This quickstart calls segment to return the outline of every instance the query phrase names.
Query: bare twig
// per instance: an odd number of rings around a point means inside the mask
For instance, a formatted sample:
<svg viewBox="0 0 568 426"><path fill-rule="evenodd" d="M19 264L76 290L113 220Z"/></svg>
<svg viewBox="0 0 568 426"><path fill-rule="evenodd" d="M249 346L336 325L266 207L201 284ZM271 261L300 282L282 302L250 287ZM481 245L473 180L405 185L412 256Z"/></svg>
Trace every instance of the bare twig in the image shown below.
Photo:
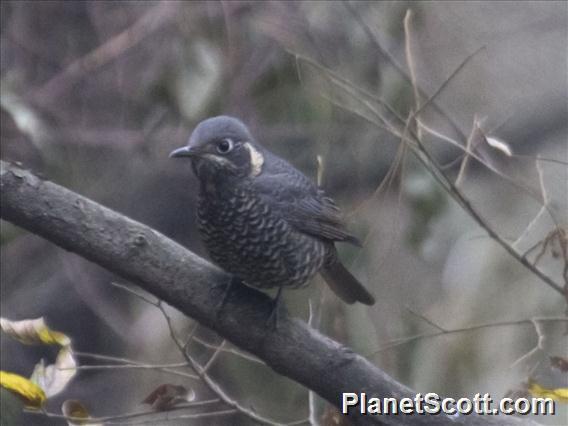
<svg viewBox="0 0 568 426"><path fill-rule="evenodd" d="M497 233L482 217L455 184L444 174L439 165L426 149L418 135L413 135L414 141L417 145L418 151L415 151L418 157L435 178L471 216L481 227L511 255L548 285L563 295L565 295L561 287L520 254ZM468 57L462 63L441 86L432 97L433 99L442 89L459 71L467 62L467 60L477 53L480 49ZM416 113L410 115L415 118ZM406 43L410 43L407 37ZM545 202L544 207L548 207Z"/></svg>
<svg viewBox="0 0 568 426"><path fill-rule="evenodd" d="M457 334L491 328L525 325L534 325L536 323L568 323L568 317L534 317L536 318L513 321L505 321L481 324L455 329L447 329L442 331L426 333L422 333L410 336L394 339L372 353L371 355L375 355L382 352L404 345L418 341L437 337L447 335Z"/></svg>
<svg viewBox="0 0 568 426"><path fill-rule="evenodd" d="M442 332L446 332L447 330L428 318L426 316L415 311L408 306L405 306L405 309L410 313L438 330Z"/></svg>
<svg viewBox="0 0 568 426"><path fill-rule="evenodd" d="M406 42L405 45L405 54L410 73L410 81L414 93L415 109L415 116L419 117L421 106L421 99L416 77L415 65L414 60L414 56L412 53L411 24L414 14L411 9L407 9L403 22ZM421 130L418 126L417 133L418 138L421 138Z"/></svg>
<svg viewBox="0 0 568 426"><path fill-rule="evenodd" d="M467 140L466 147L464 155L463 160L460 165L460 169L459 170L458 175L455 181L455 186L460 187L462 183L465 176L466 169L472 152L473 141L474 141L477 135L478 128L478 124L477 117L474 117L472 129L469 136Z"/></svg>
<svg viewBox="0 0 568 426"><path fill-rule="evenodd" d="M415 143L410 145L417 157L425 166L429 170L432 175L441 185L475 221L481 227L486 230L489 236L493 239L511 255L515 259L551 288L563 295L564 293L560 285L528 261L509 244L504 238L500 236L478 212L464 195L449 179L443 172L440 166L426 149L419 139L415 135L411 134ZM384 128L381 124L377 123L370 119L368 121L380 128ZM342 106L355 114L361 115L354 111Z"/></svg>
<svg viewBox="0 0 568 426"><path fill-rule="evenodd" d="M285 426L294 426L306 424L312 425L316 425L318 423L312 423L312 422L311 418L306 418L297 421L289 422L291 423L286 423Z"/></svg>
<svg viewBox="0 0 568 426"><path fill-rule="evenodd" d="M110 369L114 370L125 369L150 369L154 370L165 369L188 367L188 363L184 362L179 363L157 364L144 364L140 365L126 364L109 364L87 365L72 367L58 367L57 370L101 370ZM198 379L197 375L195 378Z"/></svg>
<svg viewBox="0 0 568 426"><path fill-rule="evenodd" d="M129 286L115 281L111 281L110 284L115 287L132 295L140 299L144 302L152 305L157 306L160 302L158 298L151 299L144 293L132 288Z"/></svg>
<svg viewBox="0 0 568 426"><path fill-rule="evenodd" d="M351 217L364 208L373 201L379 199L379 195L384 191L388 191L395 182L402 182L404 175L404 168L406 156L408 149L408 147L406 143L399 143L394 159L387 171L387 172L370 197L363 201L348 213L347 217ZM408 130L409 120L407 120L401 136L401 142L402 142L406 139L405 135ZM399 203L402 195L403 193L399 192Z"/></svg>
<svg viewBox="0 0 568 426"><path fill-rule="evenodd" d="M403 130L401 126L404 126L407 120L401 117L387 102L376 96L357 86L320 64L309 58L295 52L289 51L298 60L302 61L324 73L324 76L350 96L352 100L358 103L380 121L378 122L358 111L352 109L343 103L338 102L323 94L319 95L324 99L328 101L337 107L355 114L363 118L375 126L390 133L396 137L401 138ZM469 155L489 170L540 203L541 198L530 189L508 176L504 174L487 162L474 152L469 151ZM425 130L444 141L449 143L465 153L466 149L461 143L429 127L412 113L411 118L417 121L419 128ZM397 124L390 122L385 115L380 112L373 106L372 102L378 103L380 106L385 108L392 116L396 118ZM447 86L449 81L445 79L441 86L436 90L435 95L429 97L422 106L424 106L433 101L435 96L439 95L443 87ZM464 60L458 67L460 70L481 48L475 52ZM456 76L459 70L457 69L450 74L450 79ZM414 132L409 132L412 136L412 140L416 139L418 135Z"/></svg>
<svg viewBox="0 0 568 426"><path fill-rule="evenodd" d="M475 151L471 150L467 151L465 147L460 143L428 126L420 120L417 120L419 127L425 130L429 133L459 149L466 155L469 155L471 158L476 160L487 169L513 186L521 190L521 191L540 203L542 202L541 198L535 192L523 185L522 185L514 179L498 170L488 162L484 161ZM440 171L448 166L439 165Z"/></svg>
<svg viewBox="0 0 568 426"><path fill-rule="evenodd" d="M410 130L408 130L413 139L406 139L413 151L426 168L432 175L442 186L475 221L481 227L500 245L515 259L553 289L564 296L564 292L561 286L528 261L509 244L504 238L500 236L476 210L471 203L455 185L443 172L440 166L424 146L420 139ZM370 111L378 117L381 123L376 123L376 121L369 119L370 122L381 127L385 124L387 128L391 128L385 120L370 104L363 102L363 105L367 106ZM356 112L344 106L342 107L359 115L361 115ZM346 93L353 95L353 90L346 90ZM339 84L338 87L345 88L345 85ZM412 112L409 117L415 117ZM395 133L400 135L400 131ZM320 66L320 69L326 69Z"/></svg>
<svg viewBox="0 0 568 426"><path fill-rule="evenodd" d="M228 396L216 382L207 375L207 371L223 350L225 344L225 340L216 348L214 353L204 367L201 367L189 354L187 350L188 343L192 340L197 329L198 324L192 330L184 343L180 339L175 332L171 318L167 313L161 300L155 301L148 298L135 291L133 291L124 285L113 283L117 286L127 291L149 304L159 309L166 322L172 340L178 348L182 356L187 360L187 364L196 372L198 376L223 402L234 410L249 417L254 420L263 424L275 425L279 424L263 417L243 407Z"/></svg>
<svg viewBox="0 0 568 426"><path fill-rule="evenodd" d="M523 258L528 259L529 254L539 247L541 248L539 252L531 263L536 266L547 252L549 246L553 258L560 257L563 263L563 274L565 295L568 304L568 238L566 229L560 226L558 226L551 231L541 240L536 243L523 253ZM554 243L557 242L559 247L559 251L554 249Z"/></svg>
<svg viewBox="0 0 568 426"><path fill-rule="evenodd" d="M467 64L473 58L480 52L485 49L485 46L481 46L476 50L465 58L452 72L442 83L434 93L423 103L420 106L415 112L415 117L427 106L436 99L443 90L454 78Z"/></svg>
<svg viewBox="0 0 568 426"><path fill-rule="evenodd" d="M353 99L364 105L373 112L373 114L379 117L384 126L393 134L397 134L396 128L384 117L376 111L369 102L370 101L377 103L383 107L392 115L396 118L400 126L404 125L405 120L398 112L391 107L389 103L367 91L355 85L348 80L310 58L293 51L289 50L287 51L298 60L304 62L314 68L324 72L324 76L331 82L340 87L351 95Z"/></svg>
<svg viewBox="0 0 568 426"><path fill-rule="evenodd" d="M470 202L464 195L442 171L437 163L419 140L416 140L418 147L419 158L431 172L433 176L442 186L475 221L481 227L487 232L489 236L499 244L503 248L515 259L551 288L563 295L564 294L561 286L531 263L512 247L477 211Z"/></svg>
<svg viewBox="0 0 568 426"><path fill-rule="evenodd" d="M343 4L358 22L370 41L382 55L384 55L405 80L411 83L412 79L410 75L398 61L389 51L382 46L379 40L369 26L349 1L343 0ZM461 138L465 139L465 136L463 132L456 122L452 119L450 115L443 110L439 105L434 103L434 106L437 112L441 114L448 122L452 128ZM424 91L417 85L415 86L419 93L424 94ZM431 96L429 102L435 100Z"/></svg>
<svg viewBox="0 0 568 426"><path fill-rule="evenodd" d="M549 200L548 196L544 182L544 177L542 167L539 161L539 157L536 158L535 164L539 179L539 182L542 200L543 200L543 204L539 211L527 226L519 237L512 244L513 247L517 247L520 242L527 236L543 214L547 211L547 208L549 204Z"/></svg>
<svg viewBox="0 0 568 426"><path fill-rule="evenodd" d="M404 177L404 166L408 144L404 143L410 122L410 120L407 120L402 135L398 150L395 158L384 179L374 192L372 198L378 198L378 193L382 191L384 184L387 189L399 174L400 176L401 183ZM379 226L378 222L373 225L363 240L363 246L365 247L376 230ZM399 191L397 202L399 207L402 199L402 191ZM393 227L394 229L398 229L398 216L395 216L395 223Z"/></svg>
<svg viewBox="0 0 568 426"><path fill-rule="evenodd" d="M232 354L252 362L265 365L263 361L253 356L234 348L223 347L221 350L224 352ZM210 349L217 349L218 346L210 343L196 336L192 336L192 340Z"/></svg>
<svg viewBox="0 0 568 426"><path fill-rule="evenodd" d="M560 285L553 280L528 261L509 244L504 238L500 236L478 212L463 194L449 179L443 172L440 166L426 149L417 136L410 131L409 132L413 139L406 139L410 146L419 159L441 185L475 221L479 226L486 230L489 236L493 239L511 255L515 259L551 288L563 295L565 295ZM369 111L379 118L380 123L353 110L339 103L334 103L339 107L347 110L364 118L377 127L388 130L399 137L403 135L387 123L385 119L374 109L370 103L353 95L352 91L346 90L353 98L368 108ZM346 88L340 84L338 87Z"/></svg>
<svg viewBox="0 0 568 426"><path fill-rule="evenodd" d="M542 162L548 162L563 165L565 166L568 165L568 161L560 160L562 159L549 158L538 155L537 157L532 156L534 155L517 154L513 153L511 157L526 158L534 160L538 160Z"/></svg>
<svg viewBox="0 0 568 426"><path fill-rule="evenodd" d="M164 420L171 421L177 420L200 419L209 418L213 417L217 417L237 413L238 411L234 409L228 409L226 410L212 411L208 412L192 414L181 414L172 416L168 415ZM155 425L157 420L153 419L153 420L140 421L132 422L105 422L111 425L115 424L126 425L142 425L146 424Z"/></svg>
<svg viewBox="0 0 568 426"><path fill-rule="evenodd" d="M218 358L224 347L226 343L226 340L223 340L220 345L216 348L213 354L207 362L203 368L203 373L207 373L207 372Z"/></svg>
<svg viewBox="0 0 568 426"><path fill-rule="evenodd" d="M317 162L317 178L316 182L319 188L323 186L325 169L325 167L324 160L322 155L318 154L316 158Z"/></svg>
<svg viewBox="0 0 568 426"><path fill-rule="evenodd" d="M125 424L121 421L142 417L155 416L161 414L161 413L154 410L149 410L139 411L117 415L100 417L93 417L86 419L79 417L71 417L56 413L53 413L45 410L41 411L33 410L26 410L28 414L42 415L49 418L61 419L75 422L78 424L91 424L95 423L116 424L116 422L120 422L120 424ZM208 399L210 400L194 401L177 404L169 409L166 415L171 412L195 408L200 408L205 407L219 403L220 399ZM155 425L156 419L152 420Z"/></svg>
<svg viewBox="0 0 568 426"><path fill-rule="evenodd" d="M175 420L204 419L214 417L225 416L229 414L234 414L238 411L230 408L229 410L209 411L205 413L187 414L180 414L173 416L167 416L166 420L169 422ZM156 420L144 420L146 421L132 422L118 422L120 423L112 422L107 422L107 424L112 425L116 424L123 425L156 425Z"/></svg>
<svg viewBox="0 0 568 426"><path fill-rule="evenodd" d="M199 380L199 377L193 374L188 373L173 369L171 365L167 366L161 365L154 365L133 360L127 358L96 354L86 352L74 351L73 353L75 356L115 362L120 363L115 366L121 368L146 368L159 370L159 371L186 378ZM183 365L178 366L187 366L187 362ZM84 366L79 368L90 367L88 366Z"/></svg>
<svg viewBox="0 0 568 426"><path fill-rule="evenodd" d="M261 424L272 425L281 425L281 423L276 422L259 415L251 410L244 407L228 396L218 383L215 382L206 372L204 368L200 366L198 362L186 351L184 351L184 355L194 370L211 391L215 394L227 405L231 407L240 413Z"/></svg>
<svg viewBox="0 0 568 426"><path fill-rule="evenodd" d="M239 404L239 403L227 395L220 385L211 378L207 373L207 371L220 354L225 343L225 339L216 350L204 367L202 367L189 353L187 349L187 345L192 339L197 329L197 325L192 331L187 339L185 344L182 344L175 331L170 317L165 310L161 302L158 303L154 305L159 309L165 319L172 339L178 348L181 354L187 361L191 367L199 377L215 395L223 401L227 405L238 412L261 424L274 425L281 425L281 424L263 417Z"/></svg>
<svg viewBox="0 0 568 426"><path fill-rule="evenodd" d="M545 337L540 322L533 319L531 321L537 335L537 343L535 347L525 354L512 363L510 368L514 367L535 354L544 349L544 343Z"/></svg>

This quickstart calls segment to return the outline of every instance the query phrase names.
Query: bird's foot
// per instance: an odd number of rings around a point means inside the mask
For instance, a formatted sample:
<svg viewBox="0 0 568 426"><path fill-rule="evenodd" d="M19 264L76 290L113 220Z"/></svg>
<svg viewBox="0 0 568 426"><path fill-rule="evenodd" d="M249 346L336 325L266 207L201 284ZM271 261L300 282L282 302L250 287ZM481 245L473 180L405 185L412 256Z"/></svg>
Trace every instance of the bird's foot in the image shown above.
<svg viewBox="0 0 568 426"><path fill-rule="evenodd" d="M232 290L237 286L243 282L236 277L232 276L230 281L225 287L221 296L220 301L218 305L216 315L218 319L223 309L227 303L230 297Z"/></svg>
<svg viewBox="0 0 568 426"><path fill-rule="evenodd" d="M275 298L272 302L272 307L269 315L266 322L267 327L271 327L274 331L278 328L278 324L280 305L280 300L283 286L281 286L278 290L277 294Z"/></svg>

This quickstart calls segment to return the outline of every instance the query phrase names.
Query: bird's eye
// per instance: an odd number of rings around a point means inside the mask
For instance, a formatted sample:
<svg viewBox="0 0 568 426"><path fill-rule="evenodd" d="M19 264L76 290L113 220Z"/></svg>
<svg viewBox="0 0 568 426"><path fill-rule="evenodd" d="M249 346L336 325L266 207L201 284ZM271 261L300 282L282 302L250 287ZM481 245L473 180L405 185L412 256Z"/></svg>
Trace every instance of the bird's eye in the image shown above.
<svg viewBox="0 0 568 426"><path fill-rule="evenodd" d="M222 154L226 154L230 152L233 148L234 147L234 143L232 139L226 138L218 142L217 146L216 148L218 153Z"/></svg>

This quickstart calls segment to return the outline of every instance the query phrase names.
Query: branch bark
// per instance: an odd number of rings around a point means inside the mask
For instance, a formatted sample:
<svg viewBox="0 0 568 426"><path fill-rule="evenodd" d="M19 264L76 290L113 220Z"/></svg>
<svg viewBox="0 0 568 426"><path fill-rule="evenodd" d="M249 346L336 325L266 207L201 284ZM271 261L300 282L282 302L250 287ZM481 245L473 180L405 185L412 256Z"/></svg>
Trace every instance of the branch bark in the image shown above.
<svg viewBox="0 0 568 426"><path fill-rule="evenodd" d="M244 286L235 290L219 315L218 310L219 297L230 277L218 268L154 230L52 182L44 180L18 165L2 161L0 170L1 210L2 218L85 258L132 282L210 328L241 348L257 356L275 371L300 383L317 393L340 409L342 392L365 392L368 397L414 397L415 393L348 348L322 335L299 319L291 318L284 312L280 313L277 331L265 326L271 306L270 299L260 292ZM468 416L453 417L437 415L360 416L358 410L351 410L350 415L356 424L436 425L529 424L535 423L510 417Z"/></svg>

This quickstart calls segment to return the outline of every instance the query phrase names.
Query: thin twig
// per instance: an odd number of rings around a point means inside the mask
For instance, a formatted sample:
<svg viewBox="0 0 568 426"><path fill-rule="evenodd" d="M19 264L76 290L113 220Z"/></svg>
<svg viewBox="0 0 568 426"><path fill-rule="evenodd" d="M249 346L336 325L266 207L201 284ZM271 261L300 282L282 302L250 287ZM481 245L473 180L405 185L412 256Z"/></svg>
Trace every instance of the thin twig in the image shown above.
<svg viewBox="0 0 568 426"><path fill-rule="evenodd" d="M415 107L416 112L414 117L418 117L421 109L421 100L420 93L417 82L415 67L414 57L411 46L412 42L411 37L411 21L414 15L411 9L407 9L403 22L405 35L405 54L410 74L410 80L414 95ZM422 137L420 126L416 128L417 137L421 139Z"/></svg>
<svg viewBox="0 0 568 426"><path fill-rule="evenodd" d="M218 358L224 347L226 343L226 340L223 340L219 346L216 349L213 354L203 368L203 372L206 373L211 367Z"/></svg>
<svg viewBox="0 0 568 426"><path fill-rule="evenodd" d="M382 45L369 26L352 5L348 1L344 0L343 4L357 21L363 29L369 40L373 44L374 44L378 51L385 56L388 60L406 81L411 82L411 77L399 63L397 59L386 49ZM465 140L465 135L453 118L447 113L438 104L434 103L434 106L437 112L441 114L447 121L455 132ZM420 93L424 94L425 92L417 85L419 92Z"/></svg>
<svg viewBox="0 0 568 426"><path fill-rule="evenodd" d="M371 100L378 103L389 111L397 120L401 126L406 124L406 119L402 118L387 102L373 95L311 59L295 52L289 51L290 54L319 70L337 87L342 89L356 102L365 107L365 109L375 116L380 122L379 124L371 118L336 101L323 94L319 94L322 98L328 101L337 107L355 114L365 119L370 123L379 128L387 131L396 137L400 138L403 132L392 123L371 104L367 99ZM489 170L540 203L541 199L531 190L498 170L489 163L485 161L474 152L469 152L469 155ZM459 142L429 127L420 120L414 117L420 128L425 130L437 137L451 144L464 152L466 148ZM448 85L449 81L445 80L435 94L428 99L423 106L432 101L436 95L440 93L442 88ZM464 63L479 51L479 49L459 64L460 70ZM454 70L450 75L450 79L456 76L458 70ZM414 140L418 136L413 132L410 132Z"/></svg>
<svg viewBox="0 0 568 426"><path fill-rule="evenodd" d="M291 422L290 423L286 423L285 426L295 426L305 424L313 424L310 418L307 418L303 419Z"/></svg>
<svg viewBox="0 0 568 426"><path fill-rule="evenodd" d="M228 410L223 410L192 414L183 414L172 416L167 416L165 420L169 421L188 419L200 419L213 417L217 417L226 415L239 413L236 409L226 409ZM107 422L107 424L134 425L139 425L148 424L155 425L157 420L152 420L133 422L118 422L120 423L112 422Z"/></svg>
<svg viewBox="0 0 568 426"><path fill-rule="evenodd" d="M344 105L329 97L325 95L320 93L319 96L323 99L329 102L333 105L341 109L354 113L360 117L364 119L375 126L392 134L398 137L402 134L394 128L377 122L361 113L355 111L348 108ZM369 102L365 101L364 99L358 98L354 95L355 100L363 105L368 109L372 111L375 116L377 113L372 107ZM380 116L380 121L384 120L384 117Z"/></svg>
<svg viewBox="0 0 568 426"><path fill-rule="evenodd" d="M253 362L264 365L266 364L263 361L253 356L234 348L229 348L225 347L221 349L224 352L230 353L237 356L247 360ZM192 340L210 349L217 349L218 346L210 343L198 337L194 336L193 335Z"/></svg>
<svg viewBox="0 0 568 426"><path fill-rule="evenodd" d="M472 129L468 137L465 151L455 183L455 187L460 187L465 176L466 169L469 162L470 156L473 151L472 147L474 139L477 134L478 124L477 117L474 116L473 124Z"/></svg>
<svg viewBox="0 0 568 426"><path fill-rule="evenodd" d="M405 308L408 312L420 319L422 320L433 327L442 332L446 332L447 330L437 324L422 314L419 313L413 310L407 305L406 304Z"/></svg>
<svg viewBox="0 0 568 426"><path fill-rule="evenodd" d="M542 162L549 162L558 164L566 166L568 166L568 161L561 160L559 159L549 158L540 156L540 155L535 158L535 157L531 155L519 154L514 154L513 152L512 157L525 158L534 159L532 160L537 160L537 159Z"/></svg>
<svg viewBox="0 0 568 426"><path fill-rule="evenodd" d="M493 228L477 211L466 197L440 169L438 164L433 158L420 141L416 140L418 144L419 153L422 153L418 157L427 167L431 171L433 176L471 217L475 220L477 224L485 230L492 239L493 239L511 255L515 259L554 290L563 295L564 295L563 288L552 279L531 263L518 252L502 237Z"/></svg>
<svg viewBox="0 0 568 426"><path fill-rule="evenodd" d="M520 254L492 228L489 224L477 211L461 191L447 176L441 169L438 163L426 148L419 137L411 132L409 128L414 144L411 145L417 157L431 174L442 186L475 221L481 227L514 258L552 288L564 296L564 292L561 286L558 284ZM465 61L451 74L450 79L456 74L465 62ZM415 114L411 112L410 116L415 118ZM447 81L442 84L442 86L447 85ZM440 94L441 89L435 92Z"/></svg>
<svg viewBox="0 0 568 426"><path fill-rule="evenodd" d="M397 153L393 162L386 175L381 183L374 192L370 199L377 198L378 200L378 194L383 190L383 186L388 189L398 174L400 174L401 182L403 178L404 168L404 163L406 156L407 148L407 144L403 142L409 125L409 119L405 125ZM378 222L373 225L365 237L362 244L365 248L375 231L380 226ZM402 191L399 191L397 202L399 207L402 200ZM398 229L398 214L395 218L393 229ZM357 258L362 255L360 253Z"/></svg>
<svg viewBox="0 0 568 426"><path fill-rule="evenodd" d="M199 327L199 323L195 322L194 326L191 331L187 334L184 344L182 346L184 350L187 350L188 347L192 340L193 341L195 338L195 334L196 334Z"/></svg>
<svg viewBox="0 0 568 426"><path fill-rule="evenodd" d="M418 139L410 132L417 145L409 144L413 151L431 174L454 199L475 221L479 226L486 230L489 236L505 249L510 255L550 287L564 296L561 286L528 261L501 237L482 217L463 194L449 179L442 171L440 166L433 158ZM384 128L382 125L363 115L341 104L336 105L366 119L374 125L380 128Z"/></svg>
<svg viewBox="0 0 568 426"><path fill-rule="evenodd" d="M370 354L371 356L394 348L414 342L446 335L456 334L484 329L502 327L525 325L534 325L535 323L548 323L561 322L568 323L568 317L539 317L535 318L513 321L506 321L482 324L454 329L445 329L447 330L428 333L422 333L392 340Z"/></svg>
<svg viewBox="0 0 568 426"><path fill-rule="evenodd" d="M96 354L85 352L74 351L73 354L79 357L86 357L94 359L109 361L120 363L117 367L121 365L132 366L140 368L140 366L147 366L151 369L153 368L162 372L168 373L174 375L192 379L199 379L199 377L193 374L175 370L169 367L148 364L126 358L104 355ZM187 362L183 365L187 366Z"/></svg>
<svg viewBox="0 0 568 426"><path fill-rule="evenodd" d="M191 356L187 350L187 344L191 341L196 330L197 326L190 332L190 336L183 345L177 336L173 327L171 319L163 307L161 301L156 306L161 312L166 321L172 339L178 348L182 356L187 360L191 367L199 377L207 386L218 397L227 405L238 411L240 413L262 424L273 425L281 425L281 424L263 417L244 407L227 395L220 385L213 380L207 373L206 367L208 368L212 362L221 351L216 351L204 368Z"/></svg>
<svg viewBox="0 0 568 426"><path fill-rule="evenodd" d="M452 72L443 82L439 87L418 109L415 113L416 116L438 96L443 90L466 65L466 64L480 52L485 49L485 46L481 46L476 50L465 58Z"/></svg>
<svg viewBox="0 0 568 426"><path fill-rule="evenodd" d="M210 377L193 357L184 350L184 355L194 370L211 391L215 394L227 405L234 408L240 413L262 424L272 425L276 425L280 426L281 424L265 418L242 406L236 401L229 397L221 387Z"/></svg>
<svg viewBox="0 0 568 426"><path fill-rule="evenodd" d="M115 370L122 369L153 369L176 368L180 368L189 366L187 362L180 362L182 363L159 364L136 365L128 364L121 365L111 364L90 365L86 365L74 367L58 367L57 370L100 370L111 369Z"/></svg>
<svg viewBox="0 0 568 426"><path fill-rule="evenodd" d="M141 417L157 415L162 413L154 410L138 411L119 415L99 417L93 417L86 419L79 417L72 417L61 414L49 412L45 410L41 411L33 410L26 410L26 413L40 415L42 415L49 418L62 419L80 424L104 423L109 424L114 424L113 422ZM183 403L175 405L168 410L168 412L183 410L193 408L199 408L215 404L221 402L218 398L206 400Z"/></svg>
<svg viewBox="0 0 568 426"><path fill-rule="evenodd" d="M507 175L502 173L488 162L485 162L478 154L471 150L467 151L465 147L457 141L433 129L420 120L417 120L419 127L425 130L429 133L438 138L449 143L460 150L466 155L466 154L477 161L486 168L504 180L522 191L535 200L541 203L541 198L530 189L520 184L515 180ZM448 166L439 166L441 170Z"/></svg>
<svg viewBox="0 0 568 426"><path fill-rule="evenodd" d="M545 187L543 171L541 165L540 166L538 155L535 162L535 166L538 174L541 194L543 204L538 213L534 217L521 234L512 244L513 247L515 247L527 236L543 214L547 211L547 208L549 204L549 200L547 192Z"/></svg>
<svg viewBox="0 0 568 426"><path fill-rule="evenodd" d="M289 50L288 51L291 55L295 56L297 60L300 60L318 70L322 71L327 79L339 86L352 95L354 99L362 103L363 104L370 105L367 100L370 100L377 103L383 107L396 118L401 126L404 124L405 120L395 109L391 107L389 103L369 92L355 85L348 80L326 67L320 64L314 60L308 57L293 51ZM382 117L381 118L382 123L389 128L392 128L391 132L395 132L396 130L386 118ZM374 108L370 107L376 116L377 112ZM361 95L368 99L361 99Z"/></svg>
<svg viewBox="0 0 568 426"><path fill-rule="evenodd" d="M159 303L159 299L155 298L151 299L145 295L147 294L141 292L136 289L130 287L130 286L117 282L111 281L110 284L115 287L126 292L131 294L145 302L154 306L155 306Z"/></svg>
<svg viewBox="0 0 568 426"><path fill-rule="evenodd" d="M176 344L183 352L186 345L182 345L182 344L175 331L171 318L167 313L165 309L161 300L156 304L153 306L155 306L160 310L164 318L165 318L170 335L175 344ZM197 327L198 326L194 327L194 332Z"/></svg>
<svg viewBox="0 0 568 426"><path fill-rule="evenodd" d="M514 367L535 354L544 349L544 342L545 338L541 326L541 324L533 319L531 321L534 327L535 331L537 335L537 343L535 347L512 363L510 368L514 368Z"/></svg>
<svg viewBox="0 0 568 426"><path fill-rule="evenodd" d="M434 94L423 104L418 109L415 113L410 116L418 118L418 113L444 89L454 78L476 54L486 46L482 46L470 55L465 58L462 62L450 75L442 84ZM469 156L473 154L471 147L477 133L480 129L477 118L474 118L474 123L472 131L466 147L466 155L455 184L453 184L447 179L451 187L457 189L463 175ZM405 18L405 42L408 62L412 77L411 81L414 86L416 83L416 79L410 44L410 20L412 15L409 9ZM543 199L542 207L548 211L555 223L557 223L548 207L547 200ZM417 144L422 145L421 132L417 131L415 137ZM445 177L441 167L435 163L431 163L434 164L441 175ZM506 177L508 181L520 187L516 182L499 172L497 173ZM521 187L525 191L532 196L532 191ZM489 163L479 160L483 164L489 168ZM510 247L514 252L514 247ZM417 93L416 87L414 92ZM543 186L541 180L541 188ZM418 104L418 99L415 100ZM417 129L420 130L420 125Z"/></svg>

